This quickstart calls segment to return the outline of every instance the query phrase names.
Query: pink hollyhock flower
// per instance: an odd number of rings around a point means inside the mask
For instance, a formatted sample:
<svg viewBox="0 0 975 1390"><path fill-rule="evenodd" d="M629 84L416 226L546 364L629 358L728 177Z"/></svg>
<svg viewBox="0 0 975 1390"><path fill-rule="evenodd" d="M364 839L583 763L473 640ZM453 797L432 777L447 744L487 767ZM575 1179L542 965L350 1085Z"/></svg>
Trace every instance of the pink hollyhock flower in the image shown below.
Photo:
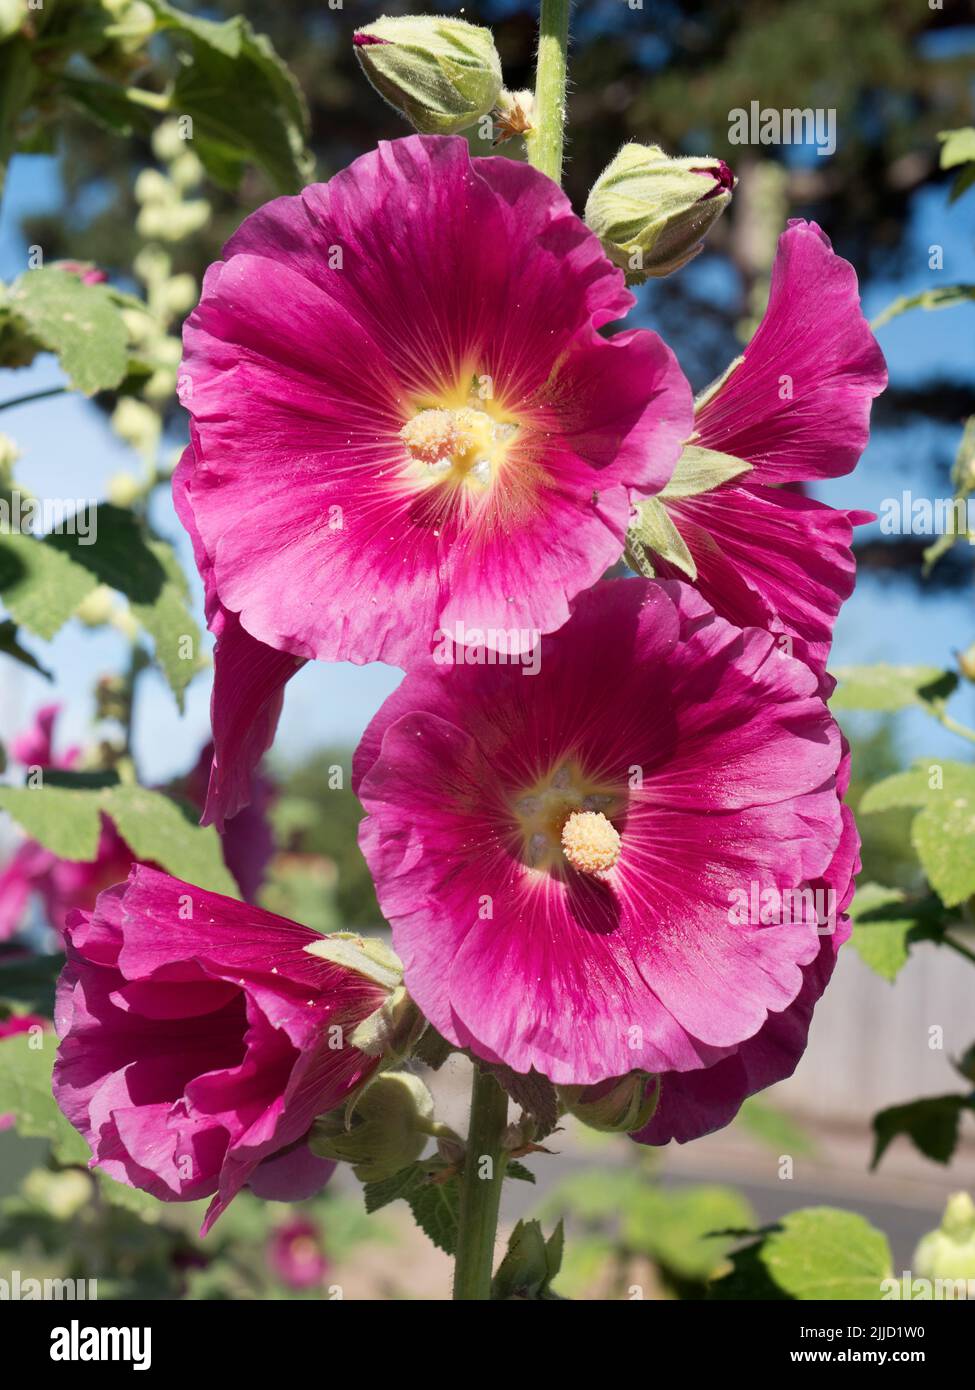
<svg viewBox="0 0 975 1390"><path fill-rule="evenodd" d="M20 929L32 893L40 897L48 923L60 932L71 909L91 910L100 891L126 878L135 857L108 817L103 816L96 857L91 861L63 860L32 839L24 839L0 874L0 940L8 939ZM274 849L268 814L275 788L267 778L255 773L251 779L255 801L220 827L224 860L248 902L256 900ZM33 728L11 740L11 756L28 767L71 769L82 752L76 746L59 756L53 749L54 726L61 706L55 704L40 709ZM205 802L213 745L204 747L194 770L171 789L201 809Z"/></svg>
<svg viewBox="0 0 975 1390"><path fill-rule="evenodd" d="M68 961L59 983L55 1025L61 1040L52 1083L59 1106L92 1147L93 1162L117 1179L166 1200L193 1200L215 1193L204 1224L204 1233L245 1183L262 1196L289 1201L310 1195L324 1184L334 1165L313 1156L304 1142L314 1118L344 1103L380 1064L347 1041L352 1030L386 1001L387 991L373 980L305 951L323 938L309 929L238 901L191 886L146 866L135 865L126 883L101 894L93 913L74 912L66 928Z"/></svg>
<svg viewBox="0 0 975 1390"><path fill-rule="evenodd" d="M369 726L354 760L354 784L368 814L359 833L411 996L447 1039L522 1073L534 1068L559 1084L587 1085L637 1069L652 1073L693 1072L728 1057L797 1000L822 946L812 905L802 893L828 872L840 845L843 825L837 787L841 742L808 667L782 653L766 630L733 628L687 585L631 580L604 582L579 599L570 623L542 643L539 673L528 678L515 666L430 667L410 673ZM799 895L796 919L772 925L736 918L735 903L754 894Z"/></svg>
<svg viewBox="0 0 975 1390"><path fill-rule="evenodd" d="M771 1014L757 1033L743 1042L735 1052L707 1068L691 1072L669 1072L661 1075L658 1105L652 1119L642 1131L631 1136L639 1142L660 1146L673 1139L682 1144L725 1126L735 1117L745 1098L792 1075L805 1050L813 1010L831 977L839 948L849 937L851 927L846 911L854 895L854 875L859 872L859 839L852 814L844 805L842 837L827 871L811 885L820 902L832 903L835 919L833 932L822 934L819 952L803 970L803 984L793 1003L782 1012ZM843 760L840 793L845 794L849 758Z"/></svg>
<svg viewBox="0 0 975 1390"><path fill-rule="evenodd" d="M317 1225L309 1220L297 1219L278 1226L272 1231L267 1250L268 1263L277 1278L288 1287L299 1291L321 1286L328 1272L329 1264L321 1245L321 1234Z"/></svg>
<svg viewBox="0 0 975 1390"><path fill-rule="evenodd" d="M829 240L816 224L793 219L779 241L766 314L740 360L712 394L706 393L696 412L694 444L748 461L752 470L704 494L664 501L697 566L697 588L720 615L741 626L758 625L793 639L793 652L821 674L825 669L836 616L854 586L853 526L873 519L871 514L834 509L783 486L843 475L854 468L868 441L871 400L885 388L887 375L883 356L861 311L854 267L833 252ZM665 577L680 577L677 570L654 560L655 570Z"/></svg>
<svg viewBox="0 0 975 1390"><path fill-rule="evenodd" d="M61 706L56 702L42 707L37 711L34 724L31 728L15 736L10 743L10 754L13 759L27 767L69 769L75 766L81 754L81 749L74 745L58 756L54 750L54 729Z"/></svg>
<svg viewBox="0 0 975 1390"><path fill-rule="evenodd" d="M177 491L208 584L220 663L256 643L294 658L411 664L460 623L466 645L533 650L537 634L558 629L569 615L569 601L619 559L633 503L663 489L692 423L688 387L670 350L653 333L634 330L604 338L598 330L626 313L635 300L557 185L527 165L503 158L472 159L462 138L413 136L381 145L328 182L272 202L247 219L206 276L201 303L185 325L181 398L193 417L192 444ZM223 718L246 724L240 705L259 715L253 746L261 743L283 683L296 665L265 659L256 679L230 691L233 707Z"/></svg>

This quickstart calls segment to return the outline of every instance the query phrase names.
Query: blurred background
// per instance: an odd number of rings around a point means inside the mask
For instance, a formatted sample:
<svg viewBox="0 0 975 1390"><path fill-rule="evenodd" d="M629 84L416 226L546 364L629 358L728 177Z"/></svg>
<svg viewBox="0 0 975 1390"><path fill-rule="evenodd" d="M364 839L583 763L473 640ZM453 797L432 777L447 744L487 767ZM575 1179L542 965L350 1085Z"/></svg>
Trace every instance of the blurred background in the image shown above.
<svg viewBox="0 0 975 1390"><path fill-rule="evenodd" d="M763 312L776 238L790 216L816 219L859 273L865 314L872 319L899 297L975 279L975 189L951 202L952 173L939 168L939 133L975 122L975 9L963 0L777 0L728 4L582 0L573 9L566 190L580 213L590 185L624 140L659 143L674 154L711 154L729 161L740 184L700 257L678 274L640 288L631 326L655 327L674 348L695 389L701 389L736 357ZM536 1160L537 1185L509 1184L504 1222L542 1207L574 1213L580 1256L568 1273L572 1291L606 1295L628 1279L626 1258L649 1261L648 1284L662 1293L693 1286L702 1266L654 1250L623 1251L607 1232L634 1168L688 1195L688 1224L739 1226L818 1201L857 1208L889 1234L898 1271L953 1189L975 1186L975 1123L967 1116L950 1170L899 1138L872 1174L870 1116L881 1107L958 1088L951 1064L975 1038L972 976L950 952L921 944L892 984L847 947L813 1024L811 1045L795 1077L759 1098L728 1131L648 1159L625 1140L599 1141L573 1128L548 1142L563 1158ZM52 151L14 157L0 216L0 276L8 281L26 270L31 245L52 259L91 261L124 289L145 246L163 241L173 275L199 277L245 214L277 191L260 170L249 169L235 192L206 183L192 193L206 208L169 231L146 215L161 151L136 130L123 139L79 115L64 118ZM401 677L395 668L309 665L289 687L270 767L277 852L263 900L316 927L376 928L379 913L355 839L359 810L342 776L361 731ZM126 1293L144 1286L155 1296L321 1295L323 1270L351 1296L434 1297L445 1291L444 1260L394 1207L366 1229L354 1185L338 1187L306 1214L236 1204L219 1239L234 1249L218 1279L191 1238L194 1214L179 1213L152 1258L132 1257ZM940 311L904 313L877 330L892 384L874 408L872 441L855 475L812 489L825 502L877 512L886 497L950 497L950 475L966 417L975 412L975 301ZM210 19L244 13L293 70L308 102L316 178L325 179L379 141L409 130L369 87L353 59L351 32L383 13L446 12L492 26L509 89L531 86L536 7L504 0L463 6L252 3L180 6ZM837 626L832 666L877 662L944 667L975 640L971 545L957 544L925 578L922 537L882 535L877 524L858 530L859 583ZM122 497L145 440L111 397L62 396L5 410L0 425L19 447L18 477L39 496ZM4 659L0 673L0 740L6 743L52 700L62 705L57 734L65 747L100 738L98 680L128 659L124 632L70 621L50 644L21 639L55 680ZM132 750L144 783L165 784L192 769L209 735L209 673L190 683L182 715L161 676L145 672L132 719ZM917 757L968 759L967 747L919 709L841 715L853 745L853 797ZM806 147L729 144L729 113L754 101L767 108L822 108L836 111L836 153ZM922 885L909 844L910 813L895 811L863 819L865 877L912 892ZM0 1131L0 1194L62 1207L61 1224L79 1221L81 1188L23 1196L22 1181L41 1150ZM15 374L0 370L0 401L63 382L56 359L45 355ZM202 613L202 591L164 486L150 499L153 526L178 548ZM160 456L170 465L185 439L185 417L175 401L161 409ZM449 1110L464 1096L463 1061L453 1061L433 1082ZM145 1211L118 1209L119 1241L145 1239ZM975 686L964 681L948 706L956 718L975 723ZM621 1181L610 1201L588 1170L618 1164ZM19 838L4 817L0 864ZM294 1271L304 1261L319 1274L303 1286ZM929 1048L930 1027L944 1029L943 1048ZM780 1156L794 1157L794 1176L781 1178ZM40 931L41 904L33 903L31 926ZM570 1174L574 1190L555 1189Z"/></svg>

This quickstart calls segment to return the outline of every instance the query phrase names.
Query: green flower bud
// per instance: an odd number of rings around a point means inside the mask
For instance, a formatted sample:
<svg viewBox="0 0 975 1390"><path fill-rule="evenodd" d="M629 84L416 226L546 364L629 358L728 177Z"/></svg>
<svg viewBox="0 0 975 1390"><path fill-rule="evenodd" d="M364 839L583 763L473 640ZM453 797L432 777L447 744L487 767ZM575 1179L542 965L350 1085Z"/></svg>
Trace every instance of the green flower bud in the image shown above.
<svg viewBox="0 0 975 1390"><path fill-rule="evenodd" d="M659 1078L640 1071L633 1071L624 1076L588 1086L565 1086L558 1088L560 1097L566 1110L590 1128L607 1133L631 1133L642 1129L652 1118L658 1103L660 1085Z"/></svg>
<svg viewBox="0 0 975 1390"><path fill-rule="evenodd" d="M735 177L725 161L706 157L670 158L659 146L625 145L593 185L585 210L586 224L599 236L609 257L626 272L628 283L641 283L649 277L662 277L680 268L702 249L703 238L731 200Z"/></svg>
<svg viewBox="0 0 975 1390"><path fill-rule="evenodd" d="M380 1074L349 1106L322 1116L313 1123L308 1146L318 1157L351 1163L357 1178L363 1182L381 1181L418 1159L430 1135L434 1111L432 1096L417 1076L403 1072Z"/></svg>
<svg viewBox="0 0 975 1390"><path fill-rule="evenodd" d="M948 1199L940 1227L922 1238L913 1256L912 1267L914 1274L920 1278L969 1281L969 1296L975 1296L975 1204L968 1192L957 1192Z"/></svg>
<svg viewBox="0 0 975 1390"><path fill-rule="evenodd" d="M110 623L115 609L115 600L113 591L106 585L100 584L83 599L76 610L76 617L87 627L94 628ZM130 475L117 474L116 478L129 477Z"/></svg>
<svg viewBox="0 0 975 1390"><path fill-rule="evenodd" d="M353 33L356 56L373 87L421 133L452 134L471 126L494 107L502 87L501 65L490 30L458 19L434 16L393 18L383 17Z"/></svg>

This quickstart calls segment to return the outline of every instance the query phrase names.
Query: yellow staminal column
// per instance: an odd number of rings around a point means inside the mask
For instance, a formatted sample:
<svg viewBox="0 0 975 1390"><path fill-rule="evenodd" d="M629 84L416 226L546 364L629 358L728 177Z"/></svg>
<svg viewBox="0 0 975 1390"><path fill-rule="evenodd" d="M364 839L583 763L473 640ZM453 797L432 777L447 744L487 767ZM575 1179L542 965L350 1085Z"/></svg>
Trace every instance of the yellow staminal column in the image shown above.
<svg viewBox="0 0 975 1390"><path fill-rule="evenodd" d="M512 423L494 418L486 412L471 406L457 408L423 408L401 428L400 436L412 460L421 467L424 478L431 483L449 481L455 485L466 485L479 492L489 487L502 463L505 453L517 430Z"/></svg>
<svg viewBox="0 0 975 1390"><path fill-rule="evenodd" d="M561 842L564 853L570 864L579 871L592 875L603 873L612 868L619 859L621 844L620 835L612 823L602 812L586 811L575 811L568 817L562 829Z"/></svg>

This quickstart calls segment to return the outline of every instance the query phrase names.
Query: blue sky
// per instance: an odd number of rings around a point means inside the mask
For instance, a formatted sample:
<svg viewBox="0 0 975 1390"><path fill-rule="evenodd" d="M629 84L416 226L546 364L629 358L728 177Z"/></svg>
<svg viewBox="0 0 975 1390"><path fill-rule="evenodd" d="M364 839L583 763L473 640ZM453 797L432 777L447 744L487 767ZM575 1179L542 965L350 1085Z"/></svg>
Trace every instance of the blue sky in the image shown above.
<svg viewBox="0 0 975 1390"><path fill-rule="evenodd" d="M839 619L832 665L878 661L943 664L975 638L975 614L970 593L922 598L915 586L865 576ZM135 466L128 451L113 434L103 414L77 396L65 396L0 412L0 426L23 450L17 476L37 494L61 497L102 496L113 472ZM26 639L57 677L54 686L4 660L0 688L0 731L7 736L21 726L39 704L56 697L65 703L62 734L66 741L90 738L91 690L98 673L118 669L124 659L124 643L111 632L91 633L70 622L50 646ZM316 664L305 669L289 688L276 751L290 761L326 742L352 743L401 677L395 668ZM975 192L949 210L945 191L931 189L916 199L904 278L864 285L864 307L871 318L898 295L975 277L971 211ZM954 429L923 425L899 434L877 432L855 474L816 489L823 501L876 511L882 499L907 487L931 493L931 452L951 456L960 434L961 421ZM914 312L888 324L878 335L895 382L917 381L943 374L971 385L975 376L975 305L932 313ZM191 686L182 718L162 679L153 672L142 683L137 722L136 750L143 778L153 783L188 768L208 734L209 677L201 674ZM18 226L23 213L58 206L57 161L45 156L21 156L14 160L0 217L0 276L9 281L26 267L26 248ZM899 717L904 753L964 756L964 745L919 714ZM57 361L45 356L27 370L0 373L0 401L62 381ZM178 545L202 610L202 596L188 547L167 497L159 496L154 516L160 530ZM955 697L953 708L958 717L975 723L975 691L969 686ZM935 242L944 247L944 270L928 270L928 247ZM652 285L641 303L641 318L652 323ZM704 256L686 273L709 274Z"/></svg>

